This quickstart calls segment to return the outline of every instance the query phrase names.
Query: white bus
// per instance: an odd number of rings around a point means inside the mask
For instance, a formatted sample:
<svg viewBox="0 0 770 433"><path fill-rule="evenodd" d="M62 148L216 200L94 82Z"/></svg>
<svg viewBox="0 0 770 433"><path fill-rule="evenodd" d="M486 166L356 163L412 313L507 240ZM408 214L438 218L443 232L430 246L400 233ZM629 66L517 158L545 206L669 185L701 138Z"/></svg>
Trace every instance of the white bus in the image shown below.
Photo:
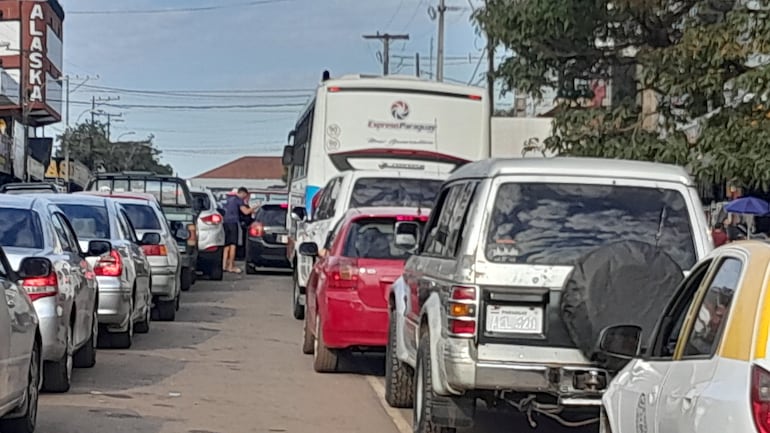
<svg viewBox="0 0 770 433"><path fill-rule="evenodd" d="M441 170L442 163L430 164L445 155L473 161L490 157L489 108L485 89L427 81L412 76L374 76L350 75L330 80L325 72L325 81L319 86L313 99L307 106L288 138L293 141L284 151L283 165L290 167L289 203L293 210L301 209L305 216L312 216L314 197L325 184L342 170L355 169L378 170L408 169ZM291 238L296 225L287 217L287 227ZM408 162L420 159L420 166Z"/></svg>

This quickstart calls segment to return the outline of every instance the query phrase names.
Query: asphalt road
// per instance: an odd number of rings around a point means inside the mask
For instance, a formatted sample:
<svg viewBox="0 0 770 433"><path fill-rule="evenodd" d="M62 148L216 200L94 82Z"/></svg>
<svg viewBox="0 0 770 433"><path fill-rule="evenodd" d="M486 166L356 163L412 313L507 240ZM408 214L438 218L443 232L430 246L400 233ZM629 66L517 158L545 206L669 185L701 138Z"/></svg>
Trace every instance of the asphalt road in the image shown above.
<svg viewBox="0 0 770 433"><path fill-rule="evenodd" d="M38 425L38 433L248 433L252 432L327 433L407 433L411 431L411 411L390 409L383 399L383 361L381 357L352 357L346 360L341 374L324 375L313 373L311 357L302 355L299 346L303 322L294 320L289 311L290 278L284 275L228 276L221 282L199 281L190 292L183 293L182 306L175 323L153 322L150 334L137 336L130 350L100 350L95 368L75 371L73 389L65 395L42 395ZM462 432L577 432L558 428L546 421L533 431L521 416L485 412L473 430Z"/></svg>

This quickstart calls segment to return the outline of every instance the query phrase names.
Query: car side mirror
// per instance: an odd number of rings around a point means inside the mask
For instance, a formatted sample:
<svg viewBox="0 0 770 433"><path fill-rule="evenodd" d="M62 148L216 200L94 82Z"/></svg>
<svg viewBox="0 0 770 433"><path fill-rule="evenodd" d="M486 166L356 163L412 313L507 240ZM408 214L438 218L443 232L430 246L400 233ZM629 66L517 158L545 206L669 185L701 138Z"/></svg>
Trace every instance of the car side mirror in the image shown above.
<svg viewBox="0 0 770 433"><path fill-rule="evenodd" d="M17 275L22 279L44 277L51 274L53 268L52 263L49 259L38 257L27 257L21 261Z"/></svg>
<svg viewBox="0 0 770 433"><path fill-rule="evenodd" d="M282 157L282 165L287 167L292 165L293 163L294 152L294 148L292 145L288 145L284 147Z"/></svg>
<svg viewBox="0 0 770 433"><path fill-rule="evenodd" d="M184 227L180 227L175 231L174 235L176 239L181 240L187 240L189 239L191 235L189 230L188 229Z"/></svg>
<svg viewBox="0 0 770 433"><path fill-rule="evenodd" d="M420 229L420 225L414 222L403 221L401 222L397 222L394 229L395 235L395 245L399 248L409 252L414 252L417 248Z"/></svg>
<svg viewBox="0 0 770 433"><path fill-rule="evenodd" d="M610 357L623 360L629 360L639 356L641 353L641 345L642 327L635 325L615 325L604 328L600 334L598 344L598 352Z"/></svg>
<svg viewBox="0 0 770 433"><path fill-rule="evenodd" d="M313 242L307 242L300 244L299 249L300 254L310 257L317 257L319 253L318 245Z"/></svg>
<svg viewBox="0 0 770 433"><path fill-rule="evenodd" d="M305 221L307 216L305 209L302 207L296 207L292 210L291 215L291 219L295 221L300 222Z"/></svg>
<svg viewBox="0 0 770 433"><path fill-rule="evenodd" d="M86 253L87 256L92 257L96 257L101 256L110 252L112 248L111 242L99 240L94 240L89 242L88 246L88 250Z"/></svg>
<svg viewBox="0 0 770 433"><path fill-rule="evenodd" d="M145 233L140 242L141 245L157 245L161 244L162 240L160 234L151 232L147 232L149 233Z"/></svg>

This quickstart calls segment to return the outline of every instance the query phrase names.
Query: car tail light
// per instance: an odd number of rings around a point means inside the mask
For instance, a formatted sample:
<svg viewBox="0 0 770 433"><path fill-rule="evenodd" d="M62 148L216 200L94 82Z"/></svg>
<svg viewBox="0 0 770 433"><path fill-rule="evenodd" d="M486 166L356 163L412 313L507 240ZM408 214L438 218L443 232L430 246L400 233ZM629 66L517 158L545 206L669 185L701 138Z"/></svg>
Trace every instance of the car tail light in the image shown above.
<svg viewBox="0 0 770 433"><path fill-rule="evenodd" d="M426 215L412 216L408 216L400 215L396 217L396 220L400 222L403 221L407 221L411 222L416 221L423 222L427 222L427 221L429 217Z"/></svg>
<svg viewBox="0 0 770 433"><path fill-rule="evenodd" d="M449 323L449 332L451 336L467 338L470 337L475 337L477 329L477 307L478 291L476 287L460 286L454 286L451 291L448 307Z"/></svg>
<svg viewBox="0 0 770 433"><path fill-rule="evenodd" d="M281 203L280 206L281 209L288 209L288 203Z"/></svg>
<svg viewBox="0 0 770 433"><path fill-rule="evenodd" d="M256 222L251 224L249 228L249 236L252 237L262 237L264 234L264 227L262 223Z"/></svg>
<svg viewBox="0 0 770 433"><path fill-rule="evenodd" d="M187 228L190 234L188 240L187 239L187 244L191 246L196 246L197 244L197 229L195 224L192 223L187 225Z"/></svg>
<svg viewBox="0 0 770 433"><path fill-rule="evenodd" d="M221 215L217 213L215 213L201 218L201 221L206 224L213 225L217 225L222 223L223 219Z"/></svg>
<svg viewBox="0 0 770 433"><path fill-rule="evenodd" d="M752 411L755 425L759 433L770 433L770 373L766 370L754 364L752 371L751 398Z"/></svg>
<svg viewBox="0 0 770 433"><path fill-rule="evenodd" d="M95 266L94 271L97 276L118 277L122 275L123 267L122 259L119 253L115 250L111 250L107 255L100 257Z"/></svg>
<svg viewBox="0 0 770 433"><path fill-rule="evenodd" d="M167 247L164 245L143 245L142 248L146 256L167 256Z"/></svg>
<svg viewBox="0 0 770 433"><path fill-rule="evenodd" d="M476 100L478 101L482 100L482 96L473 94L467 96L472 100Z"/></svg>
<svg viewBox="0 0 770 433"><path fill-rule="evenodd" d="M58 295L58 280L55 273L51 272L48 276L42 277L27 278L22 281L22 286L27 293L29 297L33 302L39 299L47 297L52 297Z"/></svg>
<svg viewBox="0 0 770 433"><path fill-rule="evenodd" d="M330 267L326 270L327 280L327 288L331 290L353 290L357 289L360 282L358 261L356 259L342 258L330 265Z"/></svg>

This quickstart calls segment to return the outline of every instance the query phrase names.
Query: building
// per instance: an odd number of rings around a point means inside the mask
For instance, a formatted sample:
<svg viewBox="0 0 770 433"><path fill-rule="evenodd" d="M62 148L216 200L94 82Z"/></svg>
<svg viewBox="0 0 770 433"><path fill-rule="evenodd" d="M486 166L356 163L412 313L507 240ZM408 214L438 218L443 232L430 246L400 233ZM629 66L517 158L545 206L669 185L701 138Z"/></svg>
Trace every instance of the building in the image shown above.
<svg viewBox="0 0 770 433"><path fill-rule="evenodd" d="M242 185L250 190L267 190L272 189L285 190L284 171L280 157L262 156L245 156L203 173L190 179L189 183L193 186L208 188L215 192L229 191Z"/></svg>
<svg viewBox="0 0 770 433"><path fill-rule="evenodd" d="M63 96L63 32L64 10L57 0L24 1L20 0L0 0L0 172L7 178L30 180L43 180L50 161L53 141L37 133L42 127L61 121ZM29 147L30 138L34 138L34 151Z"/></svg>

